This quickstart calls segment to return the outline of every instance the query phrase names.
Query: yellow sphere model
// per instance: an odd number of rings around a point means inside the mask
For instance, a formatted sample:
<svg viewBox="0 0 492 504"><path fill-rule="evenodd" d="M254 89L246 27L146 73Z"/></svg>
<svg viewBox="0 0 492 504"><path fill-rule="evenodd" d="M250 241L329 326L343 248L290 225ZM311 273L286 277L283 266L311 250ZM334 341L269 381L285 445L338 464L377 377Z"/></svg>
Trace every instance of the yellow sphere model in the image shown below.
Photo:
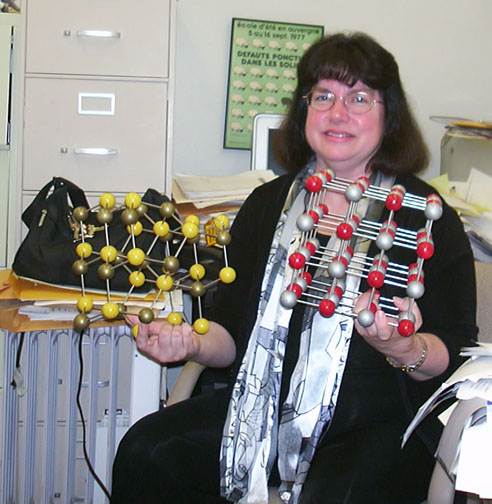
<svg viewBox="0 0 492 504"><path fill-rule="evenodd" d="M204 334L208 331L209 327L209 323L207 319L203 318L198 318L193 324L193 328L196 333L200 334Z"/></svg>
<svg viewBox="0 0 492 504"><path fill-rule="evenodd" d="M139 236L143 231L143 226L141 222L139 221L138 221L134 223L134 224L126 226L127 233L131 235L132 231L135 236Z"/></svg>
<svg viewBox="0 0 492 504"><path fill-rule="evenodd" d="M143 250L139 248L133 248L128 251L127 255L127 259L130 264L134 266L139 266L144 262L145 258L145 254Z"/></svg>
<svg viewBox="0 0 492 504"><path fill-rule="evenodd" d="M141 199L140 195L134 192L130 192L128 193L127 193L124 199L124 203L127 208L131 208L133 209L137 208L140 204L141 203Z"/></svg>
<svg viewBox="0 0 492 504"><path fill-rule="evenodd" d="M236 274L235 270L231 267L224 267L220 270L219 275L219 277L222 282L228 284L234 282L235 278L236 278Z"/></svg>
<svg viewBox="0 0 492 504"><path fill-rule="evenodd" d="M160 275L156 280L156 285L159 290L164 291L168 291L172 288L173 284L173 280L171 275Z"/></svg>
<svg viewBox="0 0 492 504"><path fill-rule="evenodd" d="M165 221L160 220L154 223L153 227L153 231L157 236L162 237L166 236L169 233L170 229L169 224Z"/></svg>
<svg viewBox="0 0 492 504"><path fill-rule="evenodd" d="M134 324L131 329L131 333L134 339L136 339L138 332L138 324Z"/></svg>
<svg viewBox="0 0 492 504"><path fill-rule="evenodd" d="M115 247L110 245L105 245L107 246L103 246L100 250L100 256L103 261L108 262L112 262L116 259L117 253L117 251Z"/></svg>
<svg viewBox="0 0 492 504"><path fill-rule="evenodd" d="M93 301L91 297L87 295L82 295L77 301L77 307L78 311L83 313L91 311L93 307Z"/></svg>
<svg viewBox="0 0 492 504"><path fill-rule="evenodd" d="M172 312L168 314L167 320L170 324L177 325L181 323L182 321L182 316L180 313L176 312Z"/></svg>
<svg viewBox="0 0 492 504"><path fill-rule="evenodd" d="M199 231L198 225L192 222L185 222L182 227L181 230L183 234L186 238L192 239L196 237Z"/></svg>
<svg viewBox="0 0 492 504"><path fill-rule="evenodd" d="M119 308L117 304L113 302L107 302L102 306L101 311L103 315L106 319L112 319L116 318L119 314Z"/></svg>
<svg viewBox="0 0 492 504"><path fill-rule="evenodd" d="M140 271L133 271L129 276L129 282L132 286L139 287L143 285L145 281L145 275Z"/></svg>
<svg viewBox="0 0 492 504"><path fill-rule="evenodd" d="M189 272L192 279L195 280L201 280L205 275L205 269L203 265L201 264L196 263L189 268Z"/></svg>
<svg viewBox="0 0 492 504"><path fill-rule="evenodd" d="M92 245L86 242L80 242L76 247L75 251L77 255L81 258L86 258L90 256L92 252Z"/></svg>
<svg viewBox="0 0 492 504"><path fill-rule="evenodd" d="M193 214L190 214L186 216L184 220L185 223L189 223L190 222L195 224L198 226L200 222L200 220L198 216Z"/></svg>
<svg viewBox="0 0 492 504"><path fill-rule="evenodd" d="M100 195L99 203L101 207L108 209L112 208L115 204L115 198L113 194L109 193L104 193Z"/></svg>
<svg viewBox="0 0 492 504"><path fill-rule="evenodd" d="M229 220L227 216L223 214L218 214L213 220L214 225L219 229L223 230L228 228L229 226Z"/></svg>

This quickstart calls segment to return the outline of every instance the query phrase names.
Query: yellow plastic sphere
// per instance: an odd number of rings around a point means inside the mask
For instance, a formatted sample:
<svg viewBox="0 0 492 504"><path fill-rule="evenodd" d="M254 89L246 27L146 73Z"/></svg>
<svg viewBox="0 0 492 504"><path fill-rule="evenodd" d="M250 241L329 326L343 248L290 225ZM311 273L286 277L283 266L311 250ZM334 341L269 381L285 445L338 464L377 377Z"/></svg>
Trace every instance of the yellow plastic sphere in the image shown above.
<svg viewBox="0 0 492 504"><path fill-rule="evenodd" d="M155 222L153 226L153 231L157 236L162 237L166 236L169 232L170 228L168 223L165 221L160 220L160 221Z"/></svg>
<svg viewBox="0 0 492 504"><path fill-rule="evenodd" d="M229 220L227 216L223 214L218 214L213 220L215 227L221 230L226 230L229 226Z"/></svg>
<svg viewBox="0 0 492 504"><path fill-rule="evenodd" d="M134 236L137 236L141 234L143 230L143 226L141 222L140 221L136 221L133 225L127 225L126 228L128 234L132 234L132 231Z"/></svg>
<svg viewBox="0 0 492 504"><path fill-rule="evenodd" d="M124 203L127 208L131 208L133 209L137 208L140 204L141 203L141 199L140 195L134 192L130 192L126 194L124 199Z"/></svg>
<svg viewBox="0 0 492 504"><path fill-rule="evenodd" d="M107 302L101 307L101 311L103 315L106 319L112 319L116 318L119 314L119 309L118 304L117 304L113 302Z"/></svg>
<svg viewBox="0 0 492 504"><path fill-rule="evenodd" d="M133 271L129 276L128 281L129 279L129 282L132 286L139 287L143 285L145 281L145 275L140 271Z"/></svg>
<svg viewBox="0 0 492 504"><path fill-rule="evenodd" d="M197 225L198 226L200 222L200 220L198 216L193 214L190 214L186 216L184 220L185 223L191 222Z"/></svg>
<svg viewBox="0 0 492 504"><path fill-rule="evenodd" d="M234 282L235 278L236 278L236 274L235 270L231 267L224 267L220 270L219 275L219 277L222 282L228 284Z"/></svg>
<svg viewBox="0 0 492 504"><path fill-rule="evenodd" d="M159 290L164 291L168 291L172 288L173 284L173 280L171 275L160 275L156 280L156 285Z"/></svg>
<svg viewBox="0 0 492 504"><path fill-rule="evenodd" d="M108 209L112 208L115 204L115 198L113 194L109 193L102 193L100 196L99 203L101 207Z"/></svg>
<svg viewBox="0 0 492 504"><path fill-rule="evenodd" d="M133 248L128 251L127 255L127 259L130 264L134 266L140 266L144 261L146 256L143 250L139 248Z"/></svg>
<svg viewBox="0 0 492 504"><path fill-rule="evenodd" d="M208 331L209 327L209 323L207 319L203 318L198 318L193 324L193 328L196 333L200 334L204 334Z"/></svg>
<svg viewBox="0 0 492 504"><path fill-rule="evenodd" d="M190 275L193 280L201 280L205 275L205 269L203 265L197 263L192 265L189 269L189 271Z"/></svg>
<svg viewBox="0 0 492 504"><path fill-rule="evenodd" d="M181 323L182 321L182 316L180 313L176 312L172 312L168 314L167 320L170 324L177 325Z"/></svg>
<svg viewBox="0 0 492 504"><path fill-rule="evenodd" d="M134 324L131 329L131 333L134 339L136 339L138 333L138 329L139 325L138 324Z"/></svg>
<svg viewBox="0 0 492 504"><path fill-rule="evenodd" d="M106 245L101 248L99 253L102 260L106 262L112 262L116 259L117 253L117 251L115 247L110 245Z"/></svg>
<svg viewBox="0 0 492 504"><path fill-rule="evenodd" d="M197 225L195 223L191 222L185 222L182 227L181 230L184 236L187 238L193 239L198 233L199 229Z"/></svg>
<svg viewBox="0 0 492 504"><path fill-rule="evenodd" d="M82 295L77 301L77 309L81 312L83 313L91 311L93 307L93 298L87 295Z"/></svg>
<svg viewBox="0 0 492 504"><path fill-rule="evenodd" d="M86 258L90 256L92 252L92 247L90 243L84 242L80 242L76 247L75 251L77 255L81 258Z"/></svg>

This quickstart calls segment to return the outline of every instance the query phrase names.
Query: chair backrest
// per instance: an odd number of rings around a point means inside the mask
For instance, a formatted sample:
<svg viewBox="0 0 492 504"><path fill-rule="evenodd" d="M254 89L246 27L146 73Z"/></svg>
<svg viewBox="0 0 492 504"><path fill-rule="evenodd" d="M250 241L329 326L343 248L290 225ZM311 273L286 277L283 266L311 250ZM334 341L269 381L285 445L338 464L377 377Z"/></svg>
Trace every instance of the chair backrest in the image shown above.
<svg viewBox="0 0 492 504"><path fill-rule="evenodd" d="M477 261L475 263L475 267L477 283L477 322L479 329L478 339L481 341L492 342L492 263Z"/></svg>

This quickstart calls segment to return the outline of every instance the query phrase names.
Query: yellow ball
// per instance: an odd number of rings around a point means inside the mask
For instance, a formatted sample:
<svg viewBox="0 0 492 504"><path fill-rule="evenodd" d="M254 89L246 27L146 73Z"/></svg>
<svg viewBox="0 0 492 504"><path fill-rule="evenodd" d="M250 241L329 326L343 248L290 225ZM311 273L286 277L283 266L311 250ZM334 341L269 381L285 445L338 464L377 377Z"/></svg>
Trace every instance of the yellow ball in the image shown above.
<svg viewBox="0 0 492 504"><path fill-rule="evenodd" d="M117 251L115 247L110 245L106 245L101 248L99 253L102 260L106 262L112 262L116 259L117 253Z"/></svg>
<svg viewBox="0 0 492 504"><path fill-rule="evenodd" d="M196 237L199 231L198 225L192 222L185 222L182 227L181 230L183 234L186 238L192 239Z"/></svg>
<svg viewBox="0 0 492 504"><path fill-rule="evenodd" d="M229 220L227 216L223 214L218 214L213 220L215 227L221 230L226 230L229 226Z"/></svg>
<svg viewBox="0 0 492 504"><path fill-rule="evenodd" d="M209 327L209 323L207 319L203 318L198 318L193 324L193 328L196 333L200 334L204 334L208 331Z"/></svg>
<svg viewBox="0 0 492 504"><path fill-rule="evenodd" d="M181 323L182 321L182 316L180 313L176 312L172 312L168 314L167 320L170 324L177 325Z"/></svg>
<svg viewBox="0 0 492 504"><path fill-rule="evenodd" d="M92 252L92 247L90 243L84 242L80 242L76 247L75 251L77 255L81 258L86 258L90 256Z"/></svg>
<svg viewBox="0 0 492 504"><path fill-rule="evenodd" d="M138 332L138 324L134 324L131 329L131 333L134 339L136 339Z"/></svg>
<svg viewBox="0 0 492 504"><path fill-rule="evenodd" d="M140 266L144 261L146 256L143 250L139 248L133 248L128 251L127 255L127 259L130 264L134 266Z"/></svg>
<svg viewBox="0 0 492 504"><path fill-rule="evenodd" d="M228 284L234 282L235 278L236 278L236 274L235 270L231 267L224 267L220 270L219 275L219 277L222 282Z"/></svg>
<svg viewBox="0 0 492 504"><path fill-rule="evenodd" d="M99 203L101 207L108 209L112 208L115 204L115 198L113 194L109 193L104 193L100 195Z"/></svg>
<svg viewBox="0 0 492 504"><path fill-rule="evenodd" d="M113 302L107 302L101 307L101 311L103 315L106 319L112 319L116 318L119 314L119 309L118 304L117 304Z"/></svg>
<svg viewBox="0 0 492 504"><path fill-rule="evenodd" d="M172 288L173 284L173 280L171 275L160 275L156 280L156 285L159 290L164 291L168 291Z"/></svg>
<svg viewBox="0 0 492 504"><path fill-rule="evenodd" d="M160 221L155 222L153 226L153 231L157 236L162 237L166 236L169 232L170 228L168 223L165 221L160 220Z"/></svg>
<svg viewBox="0 0 492 504"><path fill-rule="evenodd" d="M127 208L131 208L133 209L137 208L140 204L141 203L141 199L140 195L134 192L130 192L126 194L124 199L124 203Z"/></svg>
<svg viewBox="0 0 492 504"><path fill-rule="evenodd" d="M86 295L82 295L77 301L77 308L80 312L85 313L91 311L93 307L93 300L90 296Z"/></svg>
<svg viewBox="0 0 492 504"><path fill-rule="evenodd" d="M201 264L193 264L189 269L189 271L190 275L193 280L201 280L205 275L205 269L203 265Z"/></svg>
<svg viewBox="0 0 492 504"><path fill-rule="evenodd" d="M143 226L141 222L137 220L134 224L126 226L126 229L128 234L132 234L132 232L134 236L137 236L141 234L143 230Z"/></svg>
<svg viewBox="0 0 492 504"><path fill-rule="evenodd" d="M132 286L139 287L143 285L145 281L145 275L140 271L133 271L129 276L128 281L129 279L129 282Z"/></svg>
<svg viewBox="0 0 492 504"><path fill-rule="evenodd" d="M189 223L190 222L195 224L198 226L200 222L200 220L198 216L193 214L190 214L186 216L184 220L185 223Z"/></svg>

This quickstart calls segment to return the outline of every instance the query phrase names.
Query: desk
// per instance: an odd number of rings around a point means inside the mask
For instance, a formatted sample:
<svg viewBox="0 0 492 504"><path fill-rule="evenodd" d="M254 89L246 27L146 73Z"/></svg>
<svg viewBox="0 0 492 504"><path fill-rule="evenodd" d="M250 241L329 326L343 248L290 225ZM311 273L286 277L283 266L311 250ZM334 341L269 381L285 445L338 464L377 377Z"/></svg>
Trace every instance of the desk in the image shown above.
<svg viewBox="0 0 492 504"><path fill-rule="evenodd" d="M4 347L3 356L3 379L4 389L2 405L2 471L0 477L0 503L45 502L63 503L70 502L106 502L104 495L88 472L83 456L81 423L76 407L76 398L79 375L78 343L80 335L71 329L71 323L25 322L22 328L26 330L21 357L21 365L26 391L21 397L11 385L20 338L18 317L9 325L5 321L8 310L2 309ZM83 360L84 368L81 397L87 432L86 446L92 463L103 482L109 487L112 461L119 440L130 425L143 416L158 409L160 396L161 367L139 354L127 326L115 325L102 327L91 327L83 339Z"/></svg>

